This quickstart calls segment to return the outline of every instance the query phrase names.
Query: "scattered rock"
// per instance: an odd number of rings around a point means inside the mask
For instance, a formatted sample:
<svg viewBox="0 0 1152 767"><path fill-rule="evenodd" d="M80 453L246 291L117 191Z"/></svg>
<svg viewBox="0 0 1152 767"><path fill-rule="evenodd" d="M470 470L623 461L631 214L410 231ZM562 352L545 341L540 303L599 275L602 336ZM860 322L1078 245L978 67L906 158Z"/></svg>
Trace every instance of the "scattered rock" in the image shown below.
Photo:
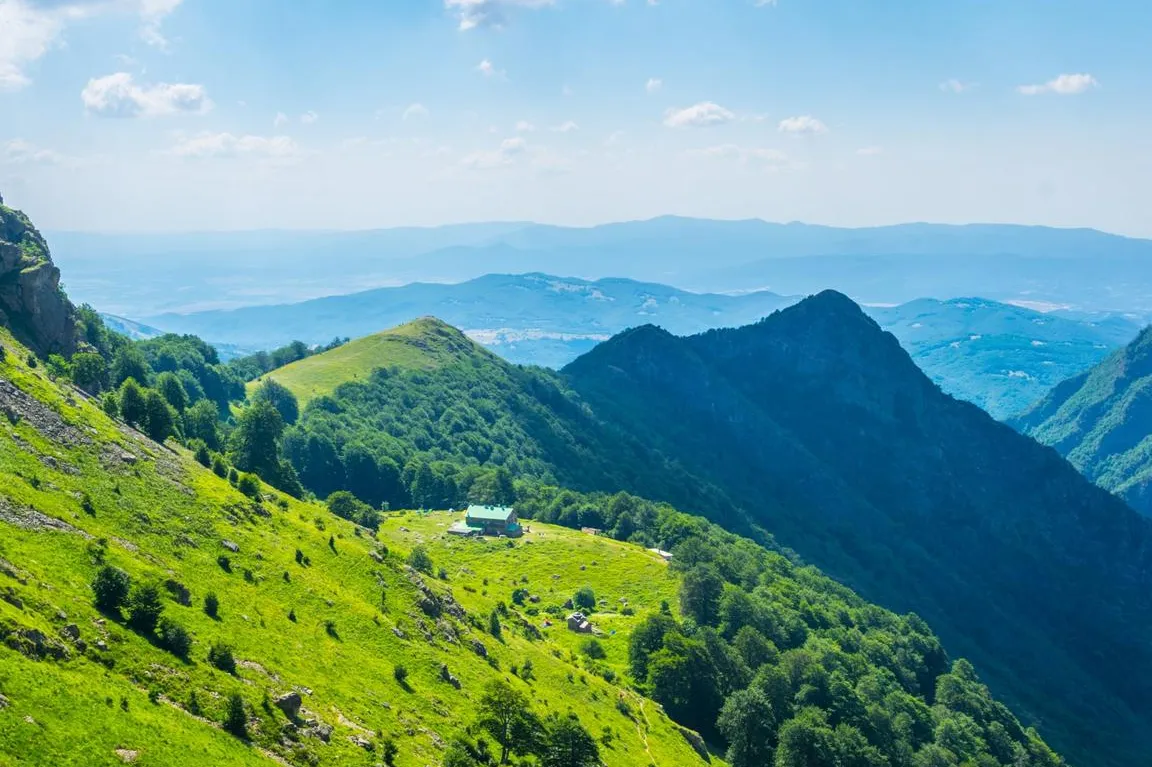
<svg viewBox="0 0 1152 767"><path fill-rule="evenodd" d="M49 516L29 507L17 506L6 498L0 497L0 522L8 523L26 530L35 531L49 531L73 533L78 534L87 539L92 539L91 535L67 523ZM0 387L4 384L4 380L0 378Z"/></svg>
<svg viewBox="0 0 1152 767"><path fill-rule="evenodd" d="M46 438L58 444L70 446L91 444L91 439L74 427L66 423L60 415L44 404L24 392L7 379L0 379L0 410L6 414L11 423L23 422L30 425Z"/></svg>
<svg viewBox="0 0 1152 767"><path fill-rule="evenodd" d="M68 649L60 642L50 638L37 629L27 628L14 631L7 636L6 643L8 647L30 658L37 660L48 658L60 660L68 656Z"/></svg>
<svg viewBox="0 0 1152 767"><path fill-rule="evenodd" d="M290 719L296 719L298 715L303 702L301 695L297 692L293 691L279 697L274 701L274 705L278 708Z"/></svg>
<svg viewBox="0 0 1152 767"><path fill-rule="evenodd" d="M365 750L370 752L374 751L374 744L362 736L349 736L349 741Z"/></svg>
<svg viewBox="0 0 1152 767"><path fill-rule="evenodd" d="M378 551L372 550L369 555L372 559L378 563L383 563L385 560L384 556Z"/></svg>
<svg viewBox="0 0 1152 767"><path fill-rule="evenodd" d="M451 673L446 664L442 663L440 666L439 675L441 680L451 685L456 689L461 689L461 681Z"/></svg>
<svg viewBox="0 0 1152 767"><path fill-rule="evenodd" d="M95 643L95 647L100 651L107 651L108 649L107 643L103 640L99 640Z"/></svg>
<svg viewBox="0 0 1152 767"><path fill-rule="evenodd" d="M223 540L221 545L226 549L233 553L237 553L241 550L238 544L229 540Z"/></svg>
<svg viewBox="0 0 1152 767"><path fill-rule="evenodd" d="M405 639L406 637L405 633L398 627L393 627L392 630L395 636L401 639Z"/></svg>
<svg viewBox="0 0 1152 767"><path fill-rule="evenodd" d="M701 736L697 733L691 730L682 727L678 728L680 733L697 754L706 761L710 761L710 755L707 746Z"/></svg>
<svg viewBox="0 0 1152 767"><path fill-rule="evenodd" d="M3 710L9 706L10 702L8 698L1 694L0 695L0 710Z"/></svg>
<svg viewBox="0 0 1152 767"><path fill-rule="evenodd" d="M531 603L540 603L541 599L540 595L533 594L528 597L528 601Z"/></svg>
<svg viewBox="0 0 1152 767"><path fill-rule="evenodd" d="M471 648L475 654L482 658L488 658L488 651L485 645L479 639L472 639L470 643Z"/></svg>
<svg viewBox="0 0 1152 767"><path fill-rule="evenodd" d="M165 581L164 586L176 602L181 605L186 607L191 605L191 597L190 590L177 580L170 579Z"/></svg>
<svg viewBox="0 0 1152 767"><path fill-rule="evenodd" d="M0 573L19 582L22 586L27 584L27 575L22 571L6 559L0 558Z"/></svg>
<svg viewBox="0 0 1152 767"><path fill-rule="evenodd" d="M329 724L322 722L318 722L303 731L305 735L317 738L325 743L330 742L331 736L334 728Z"/></svg>
<svg viewBox="0 0 1152 767"><path fill-rule="evenodd" d="M132 763L136 762L139 755L139 752L135 750L123 749L115 749L114 753L123 763Z"/></svg>
<svg viewBox="0 0 1152 767"><path fill-rule="evenodd" d="M0 592L0 599L16 608L16 609L23 610L23 601L11 587L9 587Z"/></svg>
<svg viewBox="0 0 1152 767"><path fill-rule="evenodd" d="M565 609L573 609L574 605L573 600L570 598L564 602L563 607Z"/></svg>
<svg viewBox="0 0 1152 767"><path fill-rule="evenodd" d="M70 641L75 642L80 639L80 630L76 624L70 624L60 629L60 633L62 637Z"/></svg>

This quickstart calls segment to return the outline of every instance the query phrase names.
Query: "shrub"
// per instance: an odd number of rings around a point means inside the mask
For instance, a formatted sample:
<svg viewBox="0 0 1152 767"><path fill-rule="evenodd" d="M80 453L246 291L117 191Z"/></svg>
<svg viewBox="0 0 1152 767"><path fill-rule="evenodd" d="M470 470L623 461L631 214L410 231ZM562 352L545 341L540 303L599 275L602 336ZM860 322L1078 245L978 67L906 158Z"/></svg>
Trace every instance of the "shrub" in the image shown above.
<svg viewBox="0 0 1152 767"><path fill-rule="evenodd" d="M597 638L589 638L582 643L580 647L581 652L585 654L588 658L595 660L600 660L606 658L606 652L603 646Z"/></svg>
<svg viewBox="0 0 1152 767"><path fill-rule="evenodd" d="M407 681L409 673L406 667L401 664L397 664L394 669L394 677L401 686L407 686Z"/></svg>
<svg viewBox="0 0 1152 767"><path fill-rule="evenodd" d="M92 584L95 605L102 611L113 613L117 613L127 600L131 587L131 580L127 573L115 567L105 566L97 574Z"/></svg>
<svg viewBox="0 0 1152 767"><path fill-rule="evenodd" d="M215 593L210 592L204 596L204 613L213 618L218 618L219 606L219 600Z"/></svg>
<svg viewBox="0 0 1152 767"><path fill-rule="evenodd" d="M489 624L488 629L492 636L498 639L502 638L502 629L499 612L494 608L489 617Z"/></svg>
<svg viewBox="0 0 1152 767"><path fill-rule="evenodd" d="M249 473L242 473L236 483L237 489L243 494L253 499L258 499L261 494L261 484L259 479L256 475Z"/></svg>
<svg viewBox="0 0 1152 767"><path fill-rule="evenodd" d="M236 662L231 647L225 644L219 643L214 643L209 649L207 657L209 664L220 670L230 674L236 674Z"/></svg>
<svg viewBox="0 0 1152 767"><path fill-rule="evenodd" d="M247 739L247 716L242 698L238 693L234 693L229 696L226 706L224 719L222 723L225 730L238 738Z"/></svg>
<svg viewBox="0 0 1152 767"><path fill-rule="evenodd" d="M220 454L213 455L211 467L214 474L221 478L226 478L228 475L228 467L224 459Z"/></svg>
<svg viewBox="0 0 1152 767"><path fill-rule="evenodd" d="M157 628L157 634L162 647L179 658L187 659L192 645L192 637L187 630L167 617L163 617L159 621Z"/></svg>
<svg viewBox="0 0 1152 767"><path fill-rule="evenodd" d="M231 573L232 571L230 558L226 555L220 555L217 559L217 563L219 567L227 573Z"/></svg>
<svg viewBox="0 0 1152 767"><path fill-rule="evenodd" d="M206 444L200 440L195 440L192 446L194 451L194 459L200 464L206 468L212 467L212 459L211 454Z"/></svg>
<svg viewBox="0 0 1152 767"><path fill-rule="evenodd" d="M393 767L399 751L394 739L390 737L386 737L381 743L381 753L384 763L389 767Z"/></svg>
<svg viewBox="0 0 1152 767"><path fill-rule="evenodd" d="M514 604L519 605L523 605L530 594L527 589L521 588L517 588L512 592L511 599Z"/></svg>
<svg viewBox="0 0 1152 767"><path fill-rule="evenodd" d="M328 635L333 638L338 639L339 637L335 622L334 620L329 619L325 621L325 630Z"/></svg>
<svg viewBox="0 0 1152 767"><path fill-rule="evenodd" d="M127 606L129 615L128 622L131 627L143 633L150 634L155 630L163 610L163 606L159 587L152 583L140 584L133 588L128 600Z"/></svg>
<svg viewBox="0 0 1152 767"><path fill-rule="evenodd" d="M586 586L579 589L573 597L573 604L577 607L589 611L594 610L596 606L596 598L593 591L590 587Z"/></svg>
<svg viewBox="0 0 1152 767"><path fill-rule="evenodd" d="M431 574L433 570L433 562L426 548L423 544L418 544L411 552L408 558L408 564L414 569L427 574Z"/></svg>

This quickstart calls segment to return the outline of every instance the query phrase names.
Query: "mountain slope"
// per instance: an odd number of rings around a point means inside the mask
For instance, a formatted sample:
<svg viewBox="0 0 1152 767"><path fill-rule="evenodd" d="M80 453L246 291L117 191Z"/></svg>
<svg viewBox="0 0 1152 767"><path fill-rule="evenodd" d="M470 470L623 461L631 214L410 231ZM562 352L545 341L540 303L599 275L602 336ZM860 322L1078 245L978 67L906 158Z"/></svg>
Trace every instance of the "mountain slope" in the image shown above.
<svg viewBox="0 0 1152 767"><path fill-rule="evenodd" d="M480 472L503 466L582 490L626 490L672 503L754 536L762 529L871 598L898 610L915 610L936 624L949 645L970 656L1027 720L1045 722L1045 731L1083 765L1130 765L1149 748L1149 696L1142 670L1152 668L1152 656L1138 638L1151 627L1149 524L1079 475L1071 466L974 407L943 394L920 372L898 343L844 296L828 292L773 315L757 325L681 339L649 325L618 335L557 374L510 365L490 355L466 354L438 368L408 371L398 366L334 389L331 402L306 408L292 443L309 446L291 453L305 484L340 480L341 460L357 444L402 470L419 504L458 504Z"/></svg>
<svg viewBox="0 0 1152 767"><path fill-rule="evenodd" d="M324 353L305 358L274 371L266 376L288 388L303 405L315 397L330 393L340 384L367 377L377 368L395 365L410 369L431 369L458 359L460 355L483 354L481 350L444 323L436 319L425 317L393 329L355 340ZM259 382L253 382L249 388L257 386Z"/></svg>
<svg viewBox="0 0 1152 767"><path fill-rule="evenodd" d="M501 641L490 636L483 620L512 589L479 593L463 570L509 554L506 545L470 546L470 559L453 563L450 545L436 544L437 564L451 570L447 584L405 568L404 558L417 544L443 534L433 527L414 537L405 533L405 517L390 518L381 537L333 516L326 508L270 493L255 502L191 460L185 452L158 445L111 420L75 391L59 388L23 363L24 352L0 329L0 409L9 416L0 420L0 760L7 764L114 765L137 759L144 764L375 764L392 742L397 766L440 764L448 742L471 724L486 683L507 678L539 711L572 711L598 735L610 726L613 747L603 749L607 765L702 763L688 739L651 703L562 655L568 636L527 632L512 611ZM583 584L630 599L638 615L610 617L622 643L641 615L676 597L677 577L663 562L639 548L540 525L549 546L517 547L524 572L548 572L537 585L549 607ZM105 564L121 568L139 583L161 583L163 613L190 631L194 642L186 661L165 650L163 641L92 605L92 578ZM219 729L228 695L241 694L247 715L247 743ZM234 673L218 670L205 659L211 644L228 643L238 664ZM644 584L635 590L607 569L584 572L581 562L610 559ZM287 716L276 701L295 690L303 707ZM506 670L532 660L535 678L520 680ZM206 613L207 595L218 597L217 618ZM394 667L405 666L409 675L398 683ZM554 555L567 547L580 558ZM457 603L452 591L466 586ZM478 658L479 642L490 659Z"/></svg>
<svg viewBox="0 0 1152 767"><path fill-rule="evenodd" d="M1052 446L1093 481L1123 498L1143 514L1152 517L1152 328L1147 328L1127 347L1114 353L1094 368L1059 384L1043 399L1011 421L1012 425L1046 445Z"/></svg>
<svg viewBox="0 0 1152 767"><path fill-rule="evenodd" d="M916 609L938 625L946 640L987 664L986 673L1028 711L1067 728L1094 757L1077 748L1078 763L1125 763L1150 745L1134 732L1149 732L1151 690L1131 673L1134 668L1152 669L1152 655L1138 639L1151 626L1152 525L1079 477L1072 467L968 405L944 396L918 370L896 343L843 296L829 291L752 326L680 340L647 328L616 338L564 369L574 387L602 417L704 480L716 484L789 545L871 597L897 609ZM1094 710L1107 710L1131 723L1114 731L1118 750L1098 741L1101 722ZM1061 713L1050 701L1078 697Z"/></svg>
<svg viewBox="0 0 1152 767"><path fill-rule="evenodd" d="M1000 421L1023 410L1061 381L1095 365L1111 351L1129 342L1140 331L1138 322L1117 317L1104 321L1076 320L979 298L959 298L945 301L922 299L895 307L868 307L865 311L885 329L894 334L923 371L948 394L977 404Z"/></svg>

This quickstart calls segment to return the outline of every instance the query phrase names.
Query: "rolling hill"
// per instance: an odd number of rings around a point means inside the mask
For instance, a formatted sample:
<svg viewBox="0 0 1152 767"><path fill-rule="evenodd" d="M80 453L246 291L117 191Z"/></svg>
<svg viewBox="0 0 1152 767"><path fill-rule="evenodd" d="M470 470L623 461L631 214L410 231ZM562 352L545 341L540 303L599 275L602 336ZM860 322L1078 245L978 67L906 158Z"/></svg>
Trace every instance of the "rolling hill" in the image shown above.
<svg viewBox="0 0 1152 767"><path fill-rule="evenodd" d="M1138 668L1150 668L1152 656L1139 640L1152 621L1147 555L1150 525L1054 454L941 391L920 372L896 340L841 294L825 292L750 326L680 339L651 325L622 333L557 373L517 367L476 350L432 369L406 370L399 364L336 388L322 406L306 407L292 444L309 446L291 453L305 483L340 482L340 457L353 445L365 446L381 460L428 478L409 485L424 498L456 502L477 471L496 466L582 490L627 491L673 503L752 536L769 529L774 538L884 606L925 615L951 646L972 657L991 683L1028 721L1038 721L1078 765L1128 765L1148 750L1149 696Z"/></svg>
<svg viewBox="0 0 1152 767"><path fill-rule="evenodd" d="M1146 329L1128 346L1115 352L1097 366L1058 385L1043 399L1011 421L1012 425L1041 442L1056 449L1091 480L1121 497L1142 514L1152 517L1152 328Z"/></svg>

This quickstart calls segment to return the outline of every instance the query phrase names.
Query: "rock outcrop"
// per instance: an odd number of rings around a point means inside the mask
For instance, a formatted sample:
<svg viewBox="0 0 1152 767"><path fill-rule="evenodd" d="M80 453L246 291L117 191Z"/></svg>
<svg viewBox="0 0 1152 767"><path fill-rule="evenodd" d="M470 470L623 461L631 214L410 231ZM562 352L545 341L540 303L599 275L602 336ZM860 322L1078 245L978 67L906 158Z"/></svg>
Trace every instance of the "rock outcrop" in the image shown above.
<svg viewBox="0 0 1152 767"><path fill-rule="evenodd" d="M75 309L60 287L60 272L53 263L46 241L23 213L5 206L0 197L0 325L7 326L20 341L41 355L56 354L70 355L75 350L76 338Z"/></svg>

